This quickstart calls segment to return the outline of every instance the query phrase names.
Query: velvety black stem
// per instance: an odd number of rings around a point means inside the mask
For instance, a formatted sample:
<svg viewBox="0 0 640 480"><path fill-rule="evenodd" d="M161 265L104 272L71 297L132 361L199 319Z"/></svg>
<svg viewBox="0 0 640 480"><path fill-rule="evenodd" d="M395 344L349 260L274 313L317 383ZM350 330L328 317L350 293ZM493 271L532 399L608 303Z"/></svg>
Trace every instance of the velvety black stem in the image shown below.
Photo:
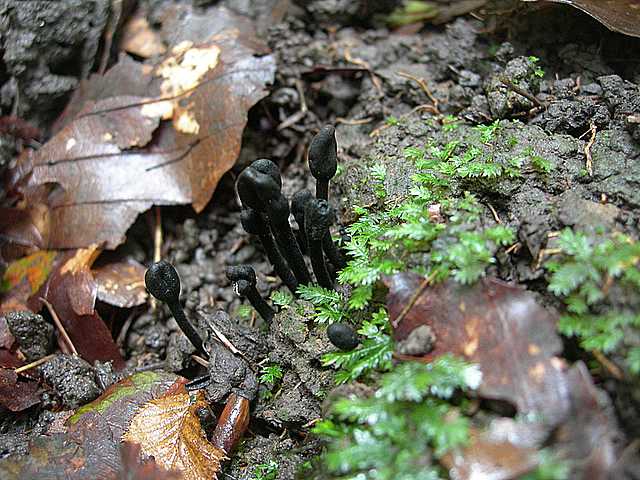
<svg viewBox="0 0 640 480"><path fill-rule="evenodd" d="M334 212L325 200L313 199L307 203L305 210L305 228L309 249L309 254L315 276L320 286L329 289L333 289L333 281L328 272L323 253L323 239L328 233L329 226L333 222Z"/></svg>
<svg viewBox="0 0 640 480"><path fill-rule="evenodd" d="M311 173L317 181L316 186L316 197L319 199L328 200L328 190L329 182L335 175L337 171L337 145L335 137L335 127L328 125L321 129L317 135L313 138L309 148L308 160Z"/></svg>
<svg viewBox="0 0 640 480"><path fill-rule="evenodd" d="M254 269L251 266L245 265L228 267L226 271L227 278L234 284L234 289L238 295L246 297L254 308L267 323L271 322L275 312L271 307L260 295L256 287L256 278Z"/></svg>
<svg viewBox="0 0 640 480"><path fill-rule="evenodd" d="M152 265L145 273L145 284L148 291L157 299L167 304L179 327L200 354L206 358L210 358L203 346L203 341L199 334L187 318L179 301L179 296L181 288L179 276L174 267L169 263L165 261L160 261Z"/></svg>
<svg viewBox="0 0 640 480"><path fill-rule="evenodd" d="M322 238L322 247L324 252L327 256L330 262L336 270L341 270L346 267L346 261L344 257L334 242L329 232Z"/></svg>
<svg viewBox="0 0 640 480"><path fill-rule="evenodd" d="M298 234L298 242L303 253L306 253L308 249L304 223L304 210L307 202L314 198L312 193L308 190L304 189L295 193L292 198L291 203L291 211L299 227Z"/></svg>
<svg viewBox="0 0 640 480"><path fill-rule="evenodd" d="M267 207L267 215L270 222L270 228L283 255L286 259L296 278L299 283L306 285L311 282L311 277L304 260L303 256L288 220L290 212L288 201L281 193L278 198L270 202Z"/></svg>
<svg viewBox="0 0 640 480"><path fill-rule="evenodd" d="M292 293L297 297L298 282L293 274L286 261L278 249L274 239L262 215L253 209L247 208L242 211L241 216L241 220L243 227L247 233L258 236L267 256L273 267L275 272Z"/></svg>

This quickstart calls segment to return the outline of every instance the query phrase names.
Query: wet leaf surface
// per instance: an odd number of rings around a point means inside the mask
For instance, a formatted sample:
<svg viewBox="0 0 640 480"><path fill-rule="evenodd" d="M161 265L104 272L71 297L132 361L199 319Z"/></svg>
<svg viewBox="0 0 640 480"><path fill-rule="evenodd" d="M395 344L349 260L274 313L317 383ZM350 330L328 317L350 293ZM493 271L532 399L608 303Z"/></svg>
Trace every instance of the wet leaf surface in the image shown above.
<svg viewBox="0 0 640 480"><path fill-rule="evenodd" d="M16 310L24 310L28 309L29 302L39 291L49 277L53 269L58 253L51 251L41 251L11 262L4 274L0 288L0 313Z"/></svg>
<svg viewBox="0 0 640 480"><path fill-rule="evenodd" d="M144 279L145 267L139 263L133 260L110 263L91 270L97 287L97 298L106 303L122 308L129 308L135 306L144 304L147 298L147 294L144 283Z"/></svg>
<svg viewBox="0 0 640 480"><path fill-rule="evenodd" d="M13 369L0 368L0 406L4 407L13 412L20 412L40 402L40 395L39 386L37 382L29 380L24 380L20 379Z"/></svg>
<svg viewBox="0 0 640 480"><path fill-rule="evenodd" d="M141 463L140 458L141 449L140 445L129 442L124 442L121 447L120 451L122 460L122 469L120 474L116 480L183 480L184 476L180 472L174 471L167 471L158 466L153 458L148 459Z"/></svg>
<svg viewBox="0 0 640 480"><path fill-rule="evenodd" d="M522 414L533 413L543 415L547 422L554 423L564 415L568 406L565 377L561 361L555 357L562 349L562 343L555 331L556 317L538 304L533 295L521 288L493 279L484 279L472 286L465 286L449 281L420 290L424 278L414 273L401 273L387 279L389 290L387 302L396 342L404 340L418 327L428 325L435 335L434 350L421 358L426 362L445 353L452 353L479 365L484 376L478 393L485 398L506 400L514 404ZM419 295L410 309L401 318L401 313L411 302L417 291Z"/></svg>
<svg viewBox="0 0 640 480"><path fill-rule="evenodd" d="M134 375L108 388L99 398L77 410L66 422L65 427L57 433L38 437L31 443L31 455L24 457L13 457L0 462L0 477L7 480L28 478L33 479L66 478L70 480L89 479L110 480L129 477L123 477L123 467L120 449L122 438L135 415L147 402L165 395L169 396L184 392L185 379L176 375L160 372L142 372Z"/></svg>
<svg viewBox="0 0 640 480"><path fill-rule="evenodd" d="M200 212L209 200L220 178L235 163L249 108L266 95L265 86L273 80L275 64L271 56L254 56L266 53L266 47L254 37L252 23L221 8L196 12L186 6L177 6L163 26L164 41L172 47L158 63L141 64L124 58L102 77L94 76L78 90L64 116L65 124L53 138L22 163L29 162L34 166L29 182L22 188L28 203L41 195L42 185L57 185L48 196L50 219L49 248L76 248L104 242L109 249L123 242L126 231L138 214L154 204L190 204Z"/></svg>
<svg viewBox="0 0 640 480"><path fill-rule="evenodd" d="M540 1L565 4L570 5L581 10L594 18L612 30L632 36L640 37L640 2L637 0L521 0L527 2L535 2Z"/></svg>
<svg viewBox="0 0 640 480"><path fill-rule="evenodd" d="M116 368L122 368L125 364L109 329L94 308L98 290L90 269L99 251L96 246L66 253L59 267L52 275L48 284L45 297L52 305L80 356L91 363L96 360L105 361L113 361Z"/></svg>

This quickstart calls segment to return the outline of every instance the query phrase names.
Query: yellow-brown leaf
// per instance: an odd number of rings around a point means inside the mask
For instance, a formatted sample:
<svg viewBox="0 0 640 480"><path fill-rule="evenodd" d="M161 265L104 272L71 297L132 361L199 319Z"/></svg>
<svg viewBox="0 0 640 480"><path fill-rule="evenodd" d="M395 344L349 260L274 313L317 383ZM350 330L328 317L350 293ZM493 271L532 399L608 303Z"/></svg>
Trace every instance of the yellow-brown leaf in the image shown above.
<svg viewBox="0 0 640 480"><path fill-rule="evenodd" d="M208 442L196 412L198 408L208 406L204 400L204 395L200 390L194 401L185 391L153 400L144 405L134 417L127 432L123 435L123 440L141 444L141 452L146 456L152 456L157 464L167 470L179 470L184 476L185 480L208 480L217 478L217 474L220 470L220 463L225 457L225 453Z"/></svg>

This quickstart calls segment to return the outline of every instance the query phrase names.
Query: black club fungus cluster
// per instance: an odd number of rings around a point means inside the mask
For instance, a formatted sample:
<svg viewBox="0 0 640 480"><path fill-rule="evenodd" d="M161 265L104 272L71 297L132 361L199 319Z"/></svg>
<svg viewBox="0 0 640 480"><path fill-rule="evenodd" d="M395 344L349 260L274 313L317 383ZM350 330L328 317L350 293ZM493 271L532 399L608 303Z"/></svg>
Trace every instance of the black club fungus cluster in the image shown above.
<svg viewBox="0 0 640 480"><path fill-rule="evenodd" d="M245 232L258 237L275 272L284 284L296 297L299 285L310 285L313 281L303 255L309 255L315 280L322 288L333 289L337 271L347 265L344 256L331 237L330 228L336 220L336 213L328 201L329 182L337 173L337 146L334 126L324 126L313 139L309 148L308 159L311 173L316 180L316 196L307 190L302 190L293 195L291 202L282 194L282 180L278 166L269 159L257 159L239 175L236 187L242 205L241 222ZM179 302L180 282L177 272L171 264L161 261L151 266L145 276L146 287L153 296L167 304L181 329L200 353L207 358L200 336L186 317ZM227 267L226 276L232 283L237 294L246 297L265 322L270 323L275 311L260 295L256 287L256 273L249 264ZM351 350L359 344L358 336L347 324L334 324L327 330L330 341L340 349ZM292 213L300 229L295 233L288 221Z"/></svg>

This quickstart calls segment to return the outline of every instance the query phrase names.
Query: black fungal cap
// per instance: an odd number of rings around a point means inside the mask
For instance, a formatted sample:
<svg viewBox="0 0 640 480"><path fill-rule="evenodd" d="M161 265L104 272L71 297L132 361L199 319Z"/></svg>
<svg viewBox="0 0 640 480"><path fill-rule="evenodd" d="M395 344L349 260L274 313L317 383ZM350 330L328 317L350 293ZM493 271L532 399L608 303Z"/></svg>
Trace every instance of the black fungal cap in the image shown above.
<svg viewBox="0 0 640 480"><path fill-rule="evenodd" d="M251 163L250 167L259 172L270 176L278 185L280 188L282 185L282 181L280 171L278 166L272 161L268 159L258 159Z"/></svg>
<svg viewBox="0 0 640 480"><path fill-rule="evenodd" d="M226 271L226 275L228 279L232 282L237 282L241 280L247 281L250 285L255 286L257 281L255 271L250 265L238 265L236 266L231 266L227 267Z"/></svg>
<svg viewBox="0 0 640 480"><path fill-rule="evenodd" d="M246 208L242 210L240 218L243 228L247 233L255 235L261 235L267 232L267 227L262 217L259 213L254 210L250 208Z"/></svg>
<svg viewBox="0 0 640 480"><path fill-rule="evenodd" d="M270 202L270 209L268 215L273 222L277 224L281 224L286 223L288 228L290 228L288 222L290 211L289 204L287 200L284 195L280 195Z"/></svg>
<svg viewBox="0 0 640 480"><path fill-rule="evenodd" d="M249 296L255 288L248 280L241 279L234 282L234 287L238 295L245 297Z"/></svg>
<svg viewBox="0 0 640 480"><path fill-rule="evenodd" d="M153 264L145 273L145 284L148 291L157 299L168 304L179 302L180 287L181 289L179 276L175 268L168 262L163 260Z"/></svg>
<svg viewBox="0 0 640 480"><path fill-rule="evenodd" d="M298 222L298 218L304 219L304 210L308 202L314 198L313 194L308 190L304 189L297 192L293 195L291 202L291 211ZM299 224L300 228L304 228L304 225L300 225Z"/></svg>
<svg viewBox="0 0 640 480"><path fill-rule="evenodd" d="M332 323L327 329L327 334L332 344L341 350L348 351L355 349L360 342L356 333L352 327L343 323Z"/></svg>
<svg viewBox="0 0 640 480"><path fill-rule="evenodd" d="M262 213L266 207L266 203L279 194L281 187L270 175L260 172L249 166L239 175L237 183L237 191L243 205Z"/></svg>
<svg viewBox="0 0 640 480"><path fill-rule="evenodd" d="M318 180L327 181L334 177L337 171L337 144L335 136L335 127L328 125L323 127L313 139L309 148L308 158L310 170L313 176Z"/></svg>
<svg viewBox="0 0 640 480"><path fill-rule="evenodd" d="M307 234L311 240L321 240L326 234L329 228L335 221L335 212L326 200L316 199L314 198L307 202L305 209L305 227Z"/></svg>

